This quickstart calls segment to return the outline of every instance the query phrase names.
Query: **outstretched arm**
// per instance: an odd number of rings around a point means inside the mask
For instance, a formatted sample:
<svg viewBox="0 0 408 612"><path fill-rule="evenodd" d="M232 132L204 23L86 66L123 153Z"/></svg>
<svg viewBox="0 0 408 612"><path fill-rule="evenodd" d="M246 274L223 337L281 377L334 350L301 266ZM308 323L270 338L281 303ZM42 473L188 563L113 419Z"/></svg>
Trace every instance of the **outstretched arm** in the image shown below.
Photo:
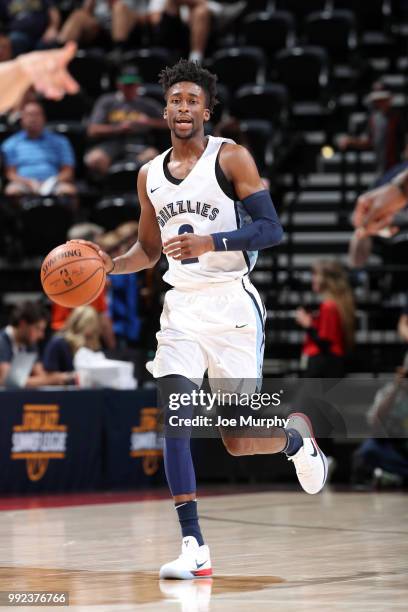
<svg viewBox="0 0 408 612"><path fill-rule="evenodd" d="M0 64L0 112L5 112L18 103L28 88L32 86L40 93L49 98L59 100L67 93L73 94L78 92L79 87L75 80L67 73L66 67L76 53L76 44L68 43L63 49L34 52L22 55L14 60L6 62Z"/></svg>
<svg viewBox="0 0 408 612"><path fill-rule="evenodd" d="M358 199L352 220L354 227L359 230L360 235L375 235L381 230L391 225L395 213L404 208L408 200L408 171L404 171L394 178L392 182L388 184L362 194Z"/></svg>

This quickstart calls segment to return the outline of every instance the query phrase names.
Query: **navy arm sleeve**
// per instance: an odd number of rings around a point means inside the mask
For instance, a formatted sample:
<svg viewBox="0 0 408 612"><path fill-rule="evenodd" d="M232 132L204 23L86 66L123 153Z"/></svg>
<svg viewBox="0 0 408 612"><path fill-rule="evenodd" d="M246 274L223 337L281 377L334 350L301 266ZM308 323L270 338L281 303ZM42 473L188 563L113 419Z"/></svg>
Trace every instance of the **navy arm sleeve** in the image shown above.
<svg viewBox="0 0 408 612"><path fill-rule="evenodd" d="M211 234L214 242L215 251L239 251L244 250L255 251L271 247L277 244L282 240L283 234L283 230L268 190L263 190L253 194L242 200L242 204L252 220L252 222L236 230Z"/></svg>

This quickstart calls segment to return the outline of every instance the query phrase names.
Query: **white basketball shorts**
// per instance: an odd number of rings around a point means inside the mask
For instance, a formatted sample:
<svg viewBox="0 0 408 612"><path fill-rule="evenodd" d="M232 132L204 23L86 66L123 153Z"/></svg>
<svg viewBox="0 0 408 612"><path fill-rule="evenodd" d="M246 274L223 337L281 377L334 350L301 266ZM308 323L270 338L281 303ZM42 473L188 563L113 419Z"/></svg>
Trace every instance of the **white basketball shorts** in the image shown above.
<svg viewBox="0 0 408 612"><path fill-rule="evenodd" d="M147 364L147 368L155 378L170 375L181 375L201 385L206 369L210 379L260 379L262 375L262 368L264 345L265 308L257 291L248 278L205 286L188 290L172 289L167 292L160 322L161 328L157 335L158 345L154 360Z"/></svg>

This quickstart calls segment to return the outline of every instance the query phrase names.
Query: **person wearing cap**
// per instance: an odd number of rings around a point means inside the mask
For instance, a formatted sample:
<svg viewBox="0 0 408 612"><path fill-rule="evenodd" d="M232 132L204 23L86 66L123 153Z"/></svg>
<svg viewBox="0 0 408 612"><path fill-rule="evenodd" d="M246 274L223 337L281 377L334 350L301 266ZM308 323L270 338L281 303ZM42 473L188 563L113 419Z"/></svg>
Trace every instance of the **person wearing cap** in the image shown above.
<svg viewBox="0 0 408 612"><path fill-rule="evenodd" d="M378 178L398 163L405 144L405 130L400 113L392 107L392 93L385 88L381 82L377 82L373 86L368 98L368 102L371 108L368 117L365 132L359 136L346 135L341 137L338 142L340 149L344 151L351 148L360 150L373 149L376 155L376 171Z"/></svg>
<svg viewBox="0 0 408 612"><path fill-rule="evenodd" d="M152 128L159 129L166 129L166 123L163 117L163 108L156 100L146 97L139 96L139 87L142 81L136 66L125 66L120 73L117 80L117 91L102 95L96 102L90 117L87 131L88 137L96 143L85 155L85 164L95 177L105 176L113 162L126 158L130 150L136 151L136 159L142 162L147 162L159 153L154 147L148 145L149 132Z"/></svg>

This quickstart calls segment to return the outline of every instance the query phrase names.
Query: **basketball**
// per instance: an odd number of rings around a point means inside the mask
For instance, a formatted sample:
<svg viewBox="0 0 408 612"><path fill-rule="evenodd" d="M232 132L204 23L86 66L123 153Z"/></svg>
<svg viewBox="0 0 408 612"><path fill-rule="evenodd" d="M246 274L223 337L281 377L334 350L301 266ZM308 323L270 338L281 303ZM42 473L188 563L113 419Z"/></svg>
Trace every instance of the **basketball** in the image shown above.
<svg viewBox="0 0 408 612"><path fill-rule="evenodd" d="M106 275L103 261L94 249L79 242L71 241L55 248L46 256L41 267L41 281L44 292L53 301L62 306L73 308L91 303L98 297L105 285Z"/></svg>

